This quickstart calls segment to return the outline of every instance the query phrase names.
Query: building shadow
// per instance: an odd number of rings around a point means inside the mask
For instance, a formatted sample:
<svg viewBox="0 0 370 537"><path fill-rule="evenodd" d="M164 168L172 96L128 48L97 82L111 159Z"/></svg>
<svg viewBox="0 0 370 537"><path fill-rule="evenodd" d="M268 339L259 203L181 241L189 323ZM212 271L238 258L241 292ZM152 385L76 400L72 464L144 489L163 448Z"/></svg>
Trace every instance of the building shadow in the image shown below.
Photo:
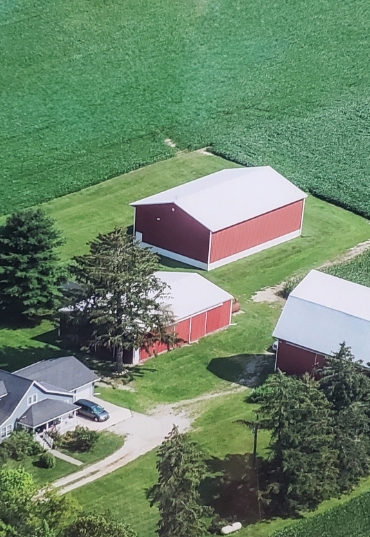
<svg viewBox="0 0 370 537"><path fill-rule="evenodd" d="M273 354L242 354L233 356L216 358L212 359L207 366L207 370L214 374L220 379L250 387L255 387L263 384L267 377L274 371L275 357Z"/></svg>
<svg viewBox="0 0 370 537"><path fill-rule="evenodd" d="M184 271L195 272L193 271L197 271L201 270L196 268L192 266L163 256L159 256L160 260L160 263L163 267L175 269L180 269Z"/></svg>

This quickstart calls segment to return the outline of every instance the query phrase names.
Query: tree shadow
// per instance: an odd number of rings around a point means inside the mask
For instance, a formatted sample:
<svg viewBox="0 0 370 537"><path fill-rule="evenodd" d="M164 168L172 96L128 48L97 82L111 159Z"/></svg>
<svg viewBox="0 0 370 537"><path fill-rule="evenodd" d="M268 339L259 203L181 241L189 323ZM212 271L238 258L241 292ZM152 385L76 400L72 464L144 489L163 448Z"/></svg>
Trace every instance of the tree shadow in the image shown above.
<svg viewBox="0 0 370 537"><path fill-rule="evenodd" d="M101 377L101 382L108 386L117 387L117 384L121 384L125 385L132 382L137 379L144 377L148 373L156 373L158 369L140 365L133 365L125 366L123 373L117 373L115 362L111 361L103 360L97 358L92 355L85 355L84 362L88 367L95 370L97 374Z"/></svg>
<svg viewBox="0 0 370 537"><path fill-rule="evenodd" d="M58 329L56 328L38 335L31 338L32 340L36 341L49 345L59 346Z"/></svg>
<svg viewBox="0 0 370 537"><path fill-rule="evenodd" d="M40 325L45 318L26 319L28 318L13 317L12 315L6 315L2 314L0 318L0 329L14 330L14 331L22 329L31 329L36 327Z"/></svg>
<svg viewBox="0 0 370 537"><path fill-rule="evenodd" d="M243 525L252 524L265 519L266 515L264 511L264 507L262 503L259 499L258 477L257 470L253 468L252 461L252 454L229 454L223 459L213 457L206 461L210 476L203 481L200 488L200 492L203 503L212 507L217 517L226 520L230 523L237 521L242 523Z"/></svg>
<svg viewBox="0 0 370 537"><path fill-rule="evenodd" d="M16 347L4 346L0 347L0 368L9 371L14 371L28 366L38 361L65 356L66 354L63 350L47 345L43 347L34 347L30 346L20 347Z"/></svg>
<svg viewBox="0 0 370 537"><path fill-rule="evenodd" d="M255 387L264 383L266 379L274 370L275 356L271 354L242 354L233 356L216 358L211 360L207 366L207 370L223 380L250 387Z"/></svg>

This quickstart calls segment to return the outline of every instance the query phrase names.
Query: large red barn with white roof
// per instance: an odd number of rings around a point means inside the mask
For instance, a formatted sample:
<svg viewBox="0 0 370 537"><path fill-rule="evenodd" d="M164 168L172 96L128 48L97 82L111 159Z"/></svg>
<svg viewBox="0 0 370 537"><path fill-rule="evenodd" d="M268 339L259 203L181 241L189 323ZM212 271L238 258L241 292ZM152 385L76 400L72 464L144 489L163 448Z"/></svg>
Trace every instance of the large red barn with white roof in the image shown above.
<svg viewBox="0 0 370 537"><path fill-rule="evenodd" d="M305 199L306 194L270 167L259 167L226 169L132 203L135 210L134 230L136 238L159 254L205 270L210 270L297 237L301 234Z"/></svg>

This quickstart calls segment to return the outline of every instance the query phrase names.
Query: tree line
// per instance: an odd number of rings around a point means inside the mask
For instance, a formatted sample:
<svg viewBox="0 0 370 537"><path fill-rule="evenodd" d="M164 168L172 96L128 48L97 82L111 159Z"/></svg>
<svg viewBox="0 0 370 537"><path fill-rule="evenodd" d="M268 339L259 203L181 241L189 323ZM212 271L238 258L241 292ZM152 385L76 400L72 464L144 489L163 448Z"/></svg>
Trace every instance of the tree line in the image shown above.
<svg viewBox="0 0 370 537"><path fill-rule="evenodd" d="M274 510L288 515L295 514L300 511L313 509L322 501L352 490L359 482L360 478L370 475L370 379L361 369L361 363L355 361L350 349L343 342L335 355L327 357L323 366L317 373L316 379L307 374L300 378L287 376L279 371L265 382L259 404L259 427L270 431L269 458L261 463L261 479L265 482L261 497L271 503Z"/></svg>
<svg viewBox="0 0 370 537"><path fill-rule="evenodd" d="M90 349L107 348L116 361L118 370L122 371L124 350L130 351L142 347L151 348L156 341L172 346L176 340L175 334L167 329L175 321L171 310L163 305L169 291L164 283L154 274L159 267L158 257L147 248L143 248L122 228L116 228L111 233L100 234L89 243L89 252L81 256L75 256L67 266L61 265L58 248L65 242L55 226L55 222L40 209L28 209L9 216L0 231L0 321L26 325L30 322L37 322L44 317L58 316L57 310L63 305L69 305L68 321L69 332L64 335L68 341ZM63 296L61 284L71 277L77 284L72 292Z"/></svg>

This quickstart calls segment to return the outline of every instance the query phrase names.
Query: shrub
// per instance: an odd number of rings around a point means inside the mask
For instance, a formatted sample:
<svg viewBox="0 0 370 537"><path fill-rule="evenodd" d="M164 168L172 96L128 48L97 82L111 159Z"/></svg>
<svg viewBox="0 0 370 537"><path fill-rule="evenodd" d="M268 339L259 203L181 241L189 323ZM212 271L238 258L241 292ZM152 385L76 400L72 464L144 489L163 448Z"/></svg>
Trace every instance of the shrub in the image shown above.
<svg viewBox="0 0 370 537"><path fill-rule="evenodd" d="M69 441L69 445L72 450L82 452L91 451L95 446L100 436L98 432L88 429L87 427L77 426L75 430L70 435L71 440Z"/></svg>
<svg viewBox="0 0 370 537"><path fill-rule="evenodd" d="M49 469L54 468L56 464L56 460L54 455L52 453L48 452L42 452L40 456L38 462L39 466L43 468Z"/></svg>
<svg viewBox="0 0 370 537"><path fill-rule="evenodd" d="M27 456L33 456L38 454L42 452L43 448L36 442L31 434L23 430L18 431L13 431L9 438L1 444L0 449L2 459L11 458L19 461L23 460Z"/></svg>

